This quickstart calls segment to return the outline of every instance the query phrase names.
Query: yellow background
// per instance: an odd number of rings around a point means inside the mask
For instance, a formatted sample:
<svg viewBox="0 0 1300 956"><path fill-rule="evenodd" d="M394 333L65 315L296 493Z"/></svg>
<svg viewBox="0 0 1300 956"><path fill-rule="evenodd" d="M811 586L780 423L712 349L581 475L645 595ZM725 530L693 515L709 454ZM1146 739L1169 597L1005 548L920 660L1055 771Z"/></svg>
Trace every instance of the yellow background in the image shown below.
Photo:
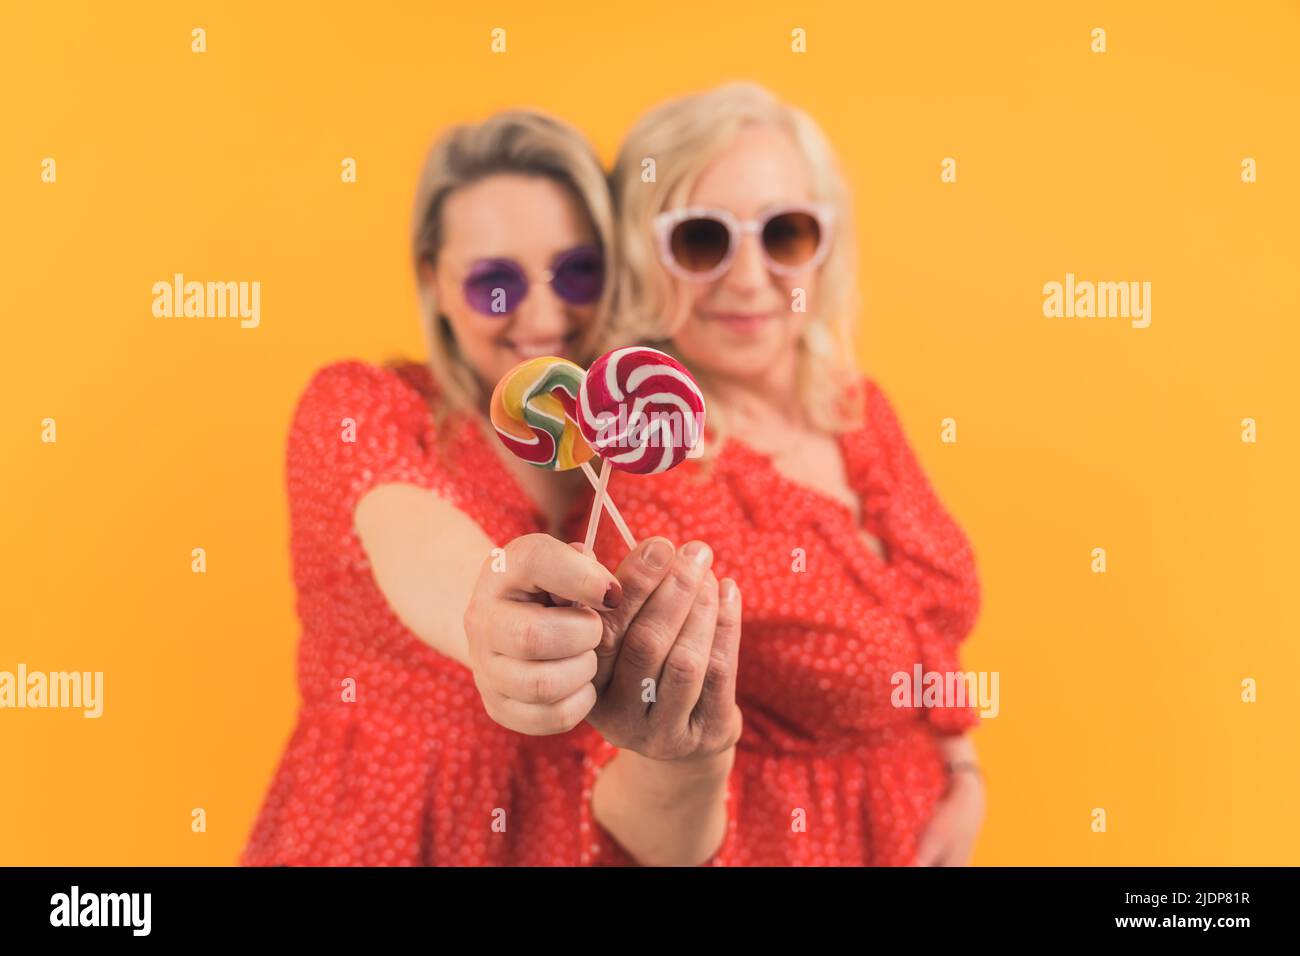
<svg viewBox="0 0 1300 956"><path fill-rule="evenodd" d="M4 613L0 669L104 670L105 715L95 722L74 711L0 710L0 864L231 864L242 847L296 713L294 614L283 469L285 434L295 399L315 368L335 360L424 354L407 263L407 225L417 170L430 139L447 124L518 104L550 110L586 129L606 161L635 117L662 98L735 78L754 78L813 114L836 146L855 190L861 237L863 363L889 391L937 488L977 546L986 599L964 663L1001 674L1001 713L975 734L991 787L976 864L1279 864L1300 862L1296 599L1298 298L1297 4L1151 3L898 4L607 3L560 10L549 4L6 3L0 24L0 181L5 367L0 379ZM177 272L191 279L262 282L262 326L242 330L236 320L154 319L151 286ZM1070 271L1082 279L1152 282L1152 324L1043 317L1041 287ZM1091 548L1107 548L1109 573L1090 573ZM191 574L191 548L207 548L208 574ZM508 53L490 53L489 31L507 28ZM942 157L958 160L958 183L940 183ZM340 182L340 160L356 157L359 182ZM1259 703L1240 702L1242 678L1258 680ZM1091 808L1108 810L1108 833L1090 832ZM939 422L956 418L959 442L941 444ZM1258 160L1258 184L1240 182L1244 156ZM1090 52L1092 27L1107 29L1108 53ZM1242 418L1258 420L1258 444L1240 441ZM57 419L58 444L39 441L44 417ZM790 52L792 28L807 29L808 53ZM40 182L42 158L57 159L57 184ZM194 26L206 28L208 53L190 52ZM208 832L191 833L192 808L206 808Z"/></svg>

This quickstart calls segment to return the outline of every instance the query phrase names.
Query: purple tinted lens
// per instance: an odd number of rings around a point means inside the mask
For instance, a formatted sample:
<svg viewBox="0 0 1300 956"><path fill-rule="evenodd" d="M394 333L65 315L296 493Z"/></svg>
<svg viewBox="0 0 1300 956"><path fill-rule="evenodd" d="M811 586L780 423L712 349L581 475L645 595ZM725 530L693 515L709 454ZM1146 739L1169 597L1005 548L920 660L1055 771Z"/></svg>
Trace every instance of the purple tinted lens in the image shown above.
<svg viewBox="0 0 1300 956"><path fill-rule="evenodd" d="M518 265L509 260L493 259L478 262L474 265L464 283L464 293L467 303L478 312L489 316L504 316L516 310L525 297L528 287L527 279Z"/></svg>
<svg viewBox="0 0 1300 956"><path fill-rule="evenodd" d="M556 261L552 269L552 287L556 294L570 304L581 305L592 304L600 298L604 283L604 263L601 251L593 247L582 247L562 254Z"/></svg>

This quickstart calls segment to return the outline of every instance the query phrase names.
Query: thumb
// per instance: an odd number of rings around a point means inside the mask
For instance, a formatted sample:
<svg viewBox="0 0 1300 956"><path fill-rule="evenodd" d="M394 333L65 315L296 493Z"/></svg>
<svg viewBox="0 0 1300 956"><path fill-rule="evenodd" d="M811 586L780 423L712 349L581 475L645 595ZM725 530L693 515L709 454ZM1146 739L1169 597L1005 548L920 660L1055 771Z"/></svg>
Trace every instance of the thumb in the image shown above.
<svg viewBox="0 0 1300 956"><path fill-rule="evenodd" d="M601 614L603 629L600 642L595 649L597 657L597 672L591 681L598 694L602 693L611 680L616 663L621 639L620 633L612 624L610 614ZM582 542L569 542L572 548L581 552L584 546Z"/></svg>
<svg viewBox="0 0 1300 956"><path fill-rule="evenodd" d="M577 601L594 608L615 608L622 599L622 588L616 577L594 558L573 549L549 535L537 533L516 539L506 548L511 554L503 584L507 595L512 591L521 596L545 592L558 601Z"/></svg>

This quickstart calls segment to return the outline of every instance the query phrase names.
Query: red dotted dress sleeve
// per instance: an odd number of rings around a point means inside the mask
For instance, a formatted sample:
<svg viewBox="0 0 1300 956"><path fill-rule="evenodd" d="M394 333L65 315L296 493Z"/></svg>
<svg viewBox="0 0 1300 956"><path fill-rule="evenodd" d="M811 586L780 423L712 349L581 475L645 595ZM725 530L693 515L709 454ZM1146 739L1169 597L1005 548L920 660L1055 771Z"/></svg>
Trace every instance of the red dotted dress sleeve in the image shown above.
<svg viewBox="0 0 1300 956"><path fill-rule="evenodd" d="M291 424L287 447L286 476L295 553L321 563L315 568L327 576L349 565L367 566L365 552L353 526L355 504L372 486L400 480L427 487L437 485L439 476L427 467L426 446L432 438L429 412L423 397L395 371L353 359L328 365L314 375L302 393Z"/></svg>
<svg viewBox="0 0 1300 956"><path fill-rule="evenodd" d="M402 627L379 593L352 521L355 504L368 489L384 481L406 480L426 486L443 480L423 454L433 429L424 396L395 370L350 360L321 367L303 389L293 412L286 442L286 473L297 609L301 624L297 680L303 703L241 860L244 865L371 865L427 862L431 844L424 829L432 803L430 779L437 753L421 732L428 722L411 707L390 702L404 684L427 677L424 645ZM340 695L341 678L355 677L359 695L349 700ZM446 706L451 721L461 711Z"/></svg>
<svg viewBox="0 0 1300 956"><path fill-rule="evenodd" d="M906 605L914 625L924 670L947 674L961 671L958 649L973 627L980 607L980 587L973 551L968 538L939 500L905 436L893 407L880 389L872 383L867 386L867 431L876 453L872 489L876 498L867 503L889 552L890 563L912 588ZM926 708L926 716L940 733L960 734L980 723L976 705Z"/></svg>

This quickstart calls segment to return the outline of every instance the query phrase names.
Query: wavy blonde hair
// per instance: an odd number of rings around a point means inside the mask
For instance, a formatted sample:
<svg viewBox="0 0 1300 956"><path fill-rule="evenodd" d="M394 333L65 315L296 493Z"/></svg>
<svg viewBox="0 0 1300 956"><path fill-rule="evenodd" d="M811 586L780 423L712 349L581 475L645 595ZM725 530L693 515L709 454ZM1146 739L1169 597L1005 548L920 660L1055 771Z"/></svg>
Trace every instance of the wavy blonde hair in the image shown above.
<svg viewBox="0 0 1300 956"><path fill-rule="evenodd" d="M614 237L612 205L607 180L595 152L583 136L567 123L531 110L509 110L494 115L481 123L454 127L441 136L428 151L416 192L411 235L412 262L420 294L420 309L429 351L429 366L442 394L436 412L440 418L453 412L479 409L485 400L484 387L460 354L450 324L441 312L433 283L420 283L419 270L425 260L435 265L443 240L442 210L450 193L497 173L544 177L568 189L583 205L607 259L612 259ZM607 282L590 329L577 350L586 359L609 318L614 283Z"/></svg>
<svg viewBox="0 0 1300 956"><path fill-rule="evenodd" d="M831 203L835 211L831 247L819 270L815 293L809 304L810 321L799 344L798 393L805 413L816 427L835 432L851 430L861 424L861 403L854 400L861 377L855 361L854 327L858 309L854 231L850 193L828 142L816 123L806 113L779 101L764 88L754 83L733 83L666 102L643 116L626 136L610 179L617 219L618 257L614 309L606 335L606 343L645 342L672 352L663 323L672 303L672 279L659 260L652 219L659 213L685 205L698 176L732 142L743 127L753 124L773 126L788 133L808 166L814 199ZM714 402L708 409L714 449L720 444L726 428ZM643 182L643 163L654 160L655 181ZM707 396L707 377L698 376Z"/></svg>

